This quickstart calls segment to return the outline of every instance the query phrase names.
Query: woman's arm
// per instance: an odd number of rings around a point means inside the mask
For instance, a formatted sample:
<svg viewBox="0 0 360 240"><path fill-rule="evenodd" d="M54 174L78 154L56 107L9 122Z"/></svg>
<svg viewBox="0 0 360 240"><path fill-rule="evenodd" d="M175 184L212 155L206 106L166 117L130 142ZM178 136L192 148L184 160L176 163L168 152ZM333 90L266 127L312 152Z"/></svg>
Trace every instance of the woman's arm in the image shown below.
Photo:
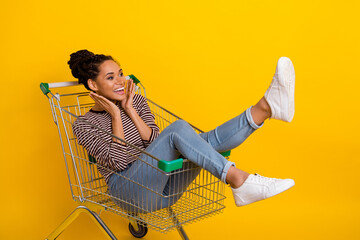
<svg viewBox="0 0 360 240"><path fill-rule="evenodd" d="M125 139L124 134L124 132L119 108L113 103L104 97L93 92L92 93L91 91L90 96L95 102L95 104L94 108L98 108L98 109L107 111L111 116L112 118L112 134L122 139ZM126 145L124 143L119 140L115 138L112 138L113 141L118 143L122 145Z"/></svg>
<svg viewBox="0 0 360 240"><path fill-rule="evenodd" d="M145 97L142 96L137 94L135 99L134 97L134 100L135 104L138 115L141 119L150 129L150 133L147 138L142 138L143 142L146 148L160 133L160 128L156 125L154 116L150 109L150 108Z"/></svg>
<svg viewBox="0 0 360 240"><path fill-rule="evenodd" d="M132 121L138 130L145 145L145 147L158 135L159 129L156 125L154 121L154 116L152 115L146 99L140 94L135 94L135 83L131 80L127 80L126 99L121 101L121 106L125 111Z"/></svg>
<svg viewBox="0 0 360 240"><path fill-rule="evenodd" d="M111 137L105 132L99 130L91 125L92 124L97 126L101 128L103 124L102 125L101 121L106 121L106 119L96 119L93 117L90 119L85 118L84 116L80 116L73 124L73 132L77 139L79 145L83 146L87 151L91 155L96 158L96 159L100 165L115 171L125 169L127 165L128 152L130 151L129 146L125 146L117 142L111 140Z"/></svg>
<svg viewBox="0 0 360 240"><path fill-rule="evenodd" d="M124 134L123 126L122 123L120 114L119 114L115 116L112 116L112 131L113 135L122 139L125 139ZM113 141L125 146L126 144L122 142L116 138L112 138Z"/></svg>
<svg viewBox="0 0 360 240"><path fill-rule="evenodd" d="M142 139L145 140L149 141L151 136L152 130L142 119L134 108L127 110L128 117L129 116L135 125L138 130L140 134Z"/></svg>

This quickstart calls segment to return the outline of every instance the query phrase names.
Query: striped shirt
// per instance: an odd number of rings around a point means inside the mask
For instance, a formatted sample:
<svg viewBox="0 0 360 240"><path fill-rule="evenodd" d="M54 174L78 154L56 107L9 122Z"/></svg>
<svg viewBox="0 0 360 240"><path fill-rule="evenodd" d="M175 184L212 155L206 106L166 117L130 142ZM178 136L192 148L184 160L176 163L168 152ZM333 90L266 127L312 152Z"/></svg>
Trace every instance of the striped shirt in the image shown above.
<svg viewBox="0 0 360 240"><path fill-rule="evenodd" d="M104 177L107 184L114 170L115 172L123 170L127 167L127 165L135 161L137 156L138 157L142 152L128 145L123 145L113 141L111 135L105 133L93 127L85 121L87 121L108 133L112 133L112 117L107 111L94 111L92 109L84 115L80 115L73 123L73 131L79 144L83 146L91 156L95 157L99 165L98 170ZM156 124L154 115L152 114L145 98L139 94L135 94L133 100L133 107L142 119L152 130L150 138L147 140L142 139L140 133L131 119L120 106L120 102L116 104L120 108L121 119L123 127L125 140L143 150L158 136L160 132L159 128Z"/></svg>

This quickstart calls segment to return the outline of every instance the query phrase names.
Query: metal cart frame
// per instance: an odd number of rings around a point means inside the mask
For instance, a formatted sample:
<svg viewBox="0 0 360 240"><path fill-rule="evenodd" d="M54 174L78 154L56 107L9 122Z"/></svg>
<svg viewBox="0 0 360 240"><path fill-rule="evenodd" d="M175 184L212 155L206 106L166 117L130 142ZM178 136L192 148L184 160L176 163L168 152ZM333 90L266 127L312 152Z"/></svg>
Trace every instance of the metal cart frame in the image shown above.
<svg viewBox="0 0 360 240"><path fill-rule="evenodd" d="M150 210L138 205L110 195L103 177L97 170L100 166L93 157L89 155L83 147L79 145L71 127L73 122L81 115L85 114L94 104L88 96L89 92L75 91L73 87L77 86L79 82L62 82L58 83L41 83L40 88L49 101L54 122L57 126L66 167L72 197L80 205L45 239L55 239L82 213L87 213L110 239L117 239L99 216L102 211L110 211L129 219L129 230L134 236L139 238L145 236L149 228L165 233L176 228L183 239L188 239L182 225L194 222L221 212L224 208L224 185L221 181L205 170L193 164L189 160L180 158L173 161L162 161L133 145L93 125L92 127L114 137L158 161L157 173L172 176L188 176L197 168L199 173L185 191L179 192L174 191L170 197L177 197L171 205L163 209ZM161 131L173 122L181 118L147 98L145 89L138 79L133 75L128 75L136 84L136 93L143 95L146 99L157 124ZM54 87L62 90L62 94L50 92ZM230 151L221 154L226 158L230 156ZM204 132L192 125L191 125L197 133ZM155 192L164 199L170 196ZM175 182L169 186L176 188ZM125 207L115 203L122 202ZM137 161L143 161L139 157Z"/></svg>

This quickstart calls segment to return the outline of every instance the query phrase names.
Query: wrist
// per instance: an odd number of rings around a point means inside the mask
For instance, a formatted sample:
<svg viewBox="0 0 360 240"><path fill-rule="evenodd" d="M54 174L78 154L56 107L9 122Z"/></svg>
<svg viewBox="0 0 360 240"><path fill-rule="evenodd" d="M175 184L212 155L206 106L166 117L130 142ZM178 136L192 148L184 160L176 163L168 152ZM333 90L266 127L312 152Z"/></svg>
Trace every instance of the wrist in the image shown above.
<svg viewBox="0 0 360 240"><path fill-rule="evenodd" d="M111 115L113 121L114 120L121 120L121 117L120 112L116 113Z"/></svg>
<svg viewBox="0 0 360 240"><path fill-rule="evenodd" d="M133 106L129 107L124 109L127 114L129 115L137 111L135 109Z"/></svg>

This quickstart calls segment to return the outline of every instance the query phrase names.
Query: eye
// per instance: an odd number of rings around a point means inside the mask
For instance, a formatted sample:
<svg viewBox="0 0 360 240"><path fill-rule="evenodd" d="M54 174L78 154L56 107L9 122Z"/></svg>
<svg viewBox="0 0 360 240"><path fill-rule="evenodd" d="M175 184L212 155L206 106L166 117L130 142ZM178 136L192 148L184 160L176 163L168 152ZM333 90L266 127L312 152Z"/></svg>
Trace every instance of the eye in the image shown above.
<svg viewBox="0 0 360 240"><path fill-rule="evenodd" d="M112 75L111 77L107 78L108 80L112 80L113 79Z"/></svg>

